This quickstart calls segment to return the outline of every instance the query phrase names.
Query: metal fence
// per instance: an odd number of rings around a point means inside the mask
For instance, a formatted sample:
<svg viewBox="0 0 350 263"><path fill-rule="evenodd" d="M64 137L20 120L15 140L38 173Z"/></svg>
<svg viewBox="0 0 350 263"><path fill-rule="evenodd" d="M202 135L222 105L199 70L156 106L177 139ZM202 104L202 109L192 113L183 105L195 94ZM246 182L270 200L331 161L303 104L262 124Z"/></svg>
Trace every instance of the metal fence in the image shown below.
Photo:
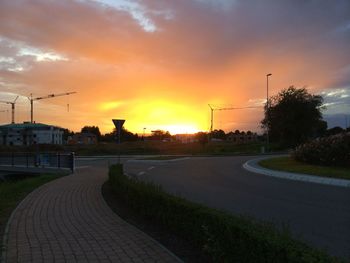
<svg viewBox="0 0 350 263"><path fill-rule="evenodd" d="M74 153L47 152L13 152L9 153L0 153L0 166L15 167L38 168L47 168L66 169L70 169L73 173L74 169Z"/></svg>

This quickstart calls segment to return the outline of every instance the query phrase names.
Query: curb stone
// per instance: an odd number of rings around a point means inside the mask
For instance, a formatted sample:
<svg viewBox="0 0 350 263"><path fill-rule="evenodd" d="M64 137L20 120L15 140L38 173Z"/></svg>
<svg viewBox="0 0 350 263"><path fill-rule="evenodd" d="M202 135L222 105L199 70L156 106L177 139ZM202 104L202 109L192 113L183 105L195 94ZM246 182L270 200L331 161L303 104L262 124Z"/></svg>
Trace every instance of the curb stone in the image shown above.
<svg viewBox="0 0 350 263"><path fill-rule="evenodd" d="M251 172L264 175L269 176L285 179L312 183L316 183L326 185L342 187L350 187L350 180L333 178L322 177L313 175L294 173L279 171L272 170L265 168L261 167L258 163L262 160L272 158L285 156L287 155L280 155L276 156L272 156L264 157L253 159L248 161L243 164L243 168Z"/></svg>

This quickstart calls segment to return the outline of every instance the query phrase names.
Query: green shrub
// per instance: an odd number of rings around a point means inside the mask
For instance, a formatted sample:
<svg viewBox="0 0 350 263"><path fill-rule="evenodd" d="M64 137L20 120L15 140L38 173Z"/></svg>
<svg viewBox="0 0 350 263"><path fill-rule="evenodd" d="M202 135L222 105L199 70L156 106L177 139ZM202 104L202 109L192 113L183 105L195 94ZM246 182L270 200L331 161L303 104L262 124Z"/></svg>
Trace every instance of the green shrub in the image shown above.
<svg viewBox="0 0 350 263"><path fill-rule="evenodd" d="M344 133L321 138L319 138L308 143L303 144L296 148L293 154L294 160L301 161L306 163L330 166L339 166L350 167L350 132Z"/></svg>
<svg viewBox="0 0 350 263"><path fill-rule="evenodd" d="M259 223L251 219L239 216L233 216L225 212L203 206L169 194L163 191L160 186L154 184L141 181L137 179L128 177L124 175L122 165L115 165L110 168L109 175L110 183L115 194L132 209L139 215L155 223L163 226L185 238L197 246L204 252L210 255L214 262L335 262L336 260L330 257L323 252L309 247L301 242L293 240L287 232L279 232L271 225Z"/></svg>

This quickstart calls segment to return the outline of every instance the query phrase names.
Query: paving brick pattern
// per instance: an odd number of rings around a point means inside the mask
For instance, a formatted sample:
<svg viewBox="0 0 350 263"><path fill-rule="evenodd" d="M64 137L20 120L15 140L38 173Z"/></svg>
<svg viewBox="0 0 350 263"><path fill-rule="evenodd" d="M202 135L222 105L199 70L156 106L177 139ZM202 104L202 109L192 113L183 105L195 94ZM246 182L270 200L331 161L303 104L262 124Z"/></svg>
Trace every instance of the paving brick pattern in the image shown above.
<svg viewBox="0 0 350 263"><path fill-rule="evenodd" d="M77 171L75 175L68 176L49 183L32 192L17 208L9 224L8 235L5 243L6 249L4 262L33 262L37 263L44 262L180 262L175 256L144 233L124 221L111 210L105 202L101 194L101 186L107 178L107 169L90 168Z"/></svg>

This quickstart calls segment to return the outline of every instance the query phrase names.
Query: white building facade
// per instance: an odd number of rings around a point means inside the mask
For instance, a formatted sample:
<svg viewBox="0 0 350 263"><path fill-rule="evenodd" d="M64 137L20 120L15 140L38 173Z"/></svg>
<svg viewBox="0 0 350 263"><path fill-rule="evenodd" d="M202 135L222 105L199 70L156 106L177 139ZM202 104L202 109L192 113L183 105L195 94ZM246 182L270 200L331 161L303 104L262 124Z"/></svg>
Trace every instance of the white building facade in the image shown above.
<svg viewBox="0 0 350 263"><path fill-rule="evenodd" d="M46 144L55 144L59 145L63 144L63 129L55 126L38 123L28 123L26 122L22 124L12 124L4 125L0 126L0 145L8 145L21 146L25 145Z"/></svg>

